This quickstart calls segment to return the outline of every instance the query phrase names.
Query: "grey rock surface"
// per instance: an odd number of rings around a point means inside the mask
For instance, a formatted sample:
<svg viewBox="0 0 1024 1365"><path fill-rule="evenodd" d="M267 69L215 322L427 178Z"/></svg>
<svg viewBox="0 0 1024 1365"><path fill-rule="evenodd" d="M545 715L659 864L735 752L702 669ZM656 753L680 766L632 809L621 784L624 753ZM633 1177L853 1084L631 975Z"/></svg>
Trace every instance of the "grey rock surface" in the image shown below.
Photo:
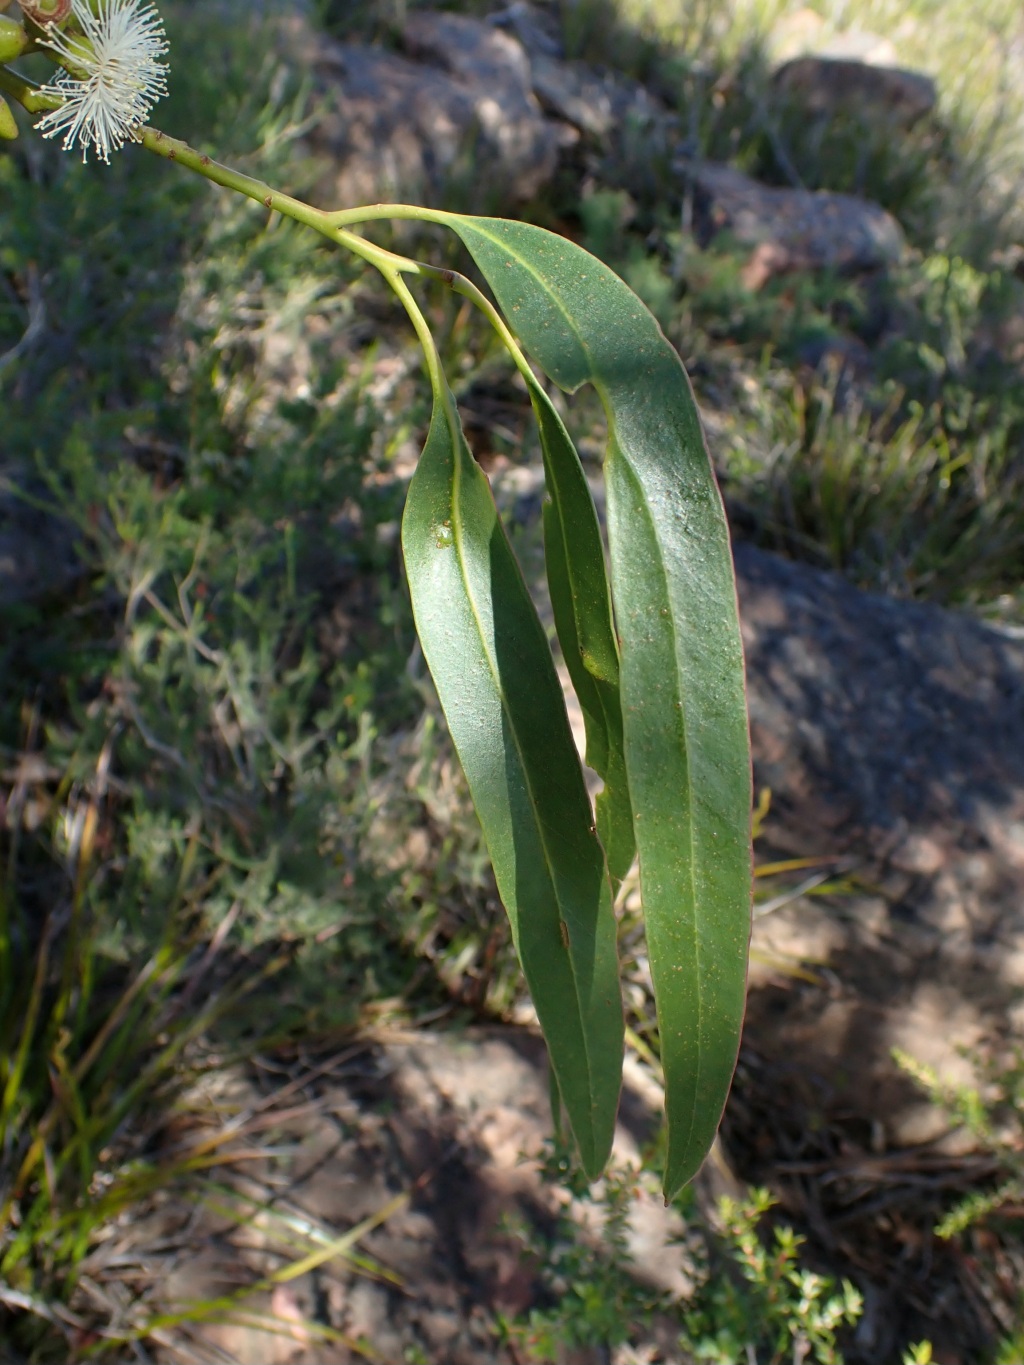
<svg viewBox="0 0 1024 1365"><path fill-rule="evenodd" d="M828 976L816 987L779 986L778 971L753 962L748 1034L759 1054L786 1068L799 1055L816 1098L804 1094L804 1108L838 1096L848 1112L884 1114L890 1142L903 1145L937 1138L947 1125L942 1113L892 1068L894 1045L962 1083L972 1078L961 1051L1024 1037L1024 640L935 605L901 601L859 591L839 577L739 544L736 553L756 784L773 792L765 840L773 852L835 859L856 874L852 888L829 903L801 901L765 917L754 943L793 962L828 963Z"/></svg>
<svg viewBox="0 0 1024 1365"><path fill-rule="evenodd" d="M611 84L592 71L541 55L532 60L532 82L534 91L544 108L592 137L603 139L610 133L616 122L616 102Z"/></svg>
<svg viewBox="0 0 1024 1365"><path fill-rule="evenodd" d="M838 850L877 849L898 867L926 876L939 873L952 857L984 850L992 857L992 876L1015 880L1017 891L1024 894L1024 641L961 613L861 592L838 576L740 544L735 548L750 688L751 724L759 773L784 806L795 845L827 835Z"/></svg>
<svg viewBox="0 0 1024 1365"><path fill-rule="evenodd" d="M933 79L921 73L897 67L871 64L863 61L816 55L796 58L784 64L774 73L773 83L777 91L799 102L813 116L832 117L841 112L864 118L879 118L903 128L910 127L933 112L937 103L937 90Z"/></svg>
<svg viewBox="0 0 1024 1365"><path fill-rule="evenodd" d="M493 13L488 17L491 24L510 32L519 40L531 61L539 57L559 59L565 55L560 30L560 23L556 12L549 8L541 8L524 0L513 0L506 8Z"/></svg>
<svg viewBox="0 0 1024 1365"><path fill-rule="evenodd" d="M768 187L733 168L708 162L685 162L680 168L694 190L696 230L705 244L724 231L739 243L753 247L751 286L755 287L770 275L792 270L832 269L854 271L879 268L899 260L905 245L902 231L895 219L880 206L847 194Z"/></svg>
<svg viewBox="0 0 1024 1365"><path fill-rule="evenodd" d="M540 54L532 58L531 75L533 90L541 104L549 113L597 141L606 141L630 123L646 126L656 124L665 125L670 120L667 111L643 86L615 73L597 71L579 62L565 62Z"/></svg>
<svg viewBox="0 0 1024 1365"><path fill-rule="evenodd" d="M511 204L531 198L554 173L564 130L544 115L531 89L529 60L518 40L494 26L462 15L422 11L409 16L403 32L406 51L400 54L369 45L331 41L301 25L292 25L292 47L297 60L314 74L323 113L308 138L314 151L327 154L337 167L336 175L318 190L321 201L348 206L396 197L434 202L460 182L472 185L478 201Z"/></svg>
<svg viewBox="0 0 1024 1365"><path fill-rule="evenodd" d="M959 1263L931 1238L926 1204L920 1253L895 1244L889 1229L909 1219L926 1183L939 1210L986 1172L987 1154L893 1062L894 1048L957 1087L984 1084L983 1059L1011 1058L1024 1032L1024 639L936 606L861 593L840 578L739 544L736 554L757 785L773 791L760 854L814 857L851 878L836 895L775 897L755 919L744 1045L723 1132L730 1158L745 1180L773 1179L788 1214L810 1229L818 1245L839 1256L877 1248L867 1289L874 1297L872 1359L881 1359L923 1328L889 1269L909 1255L917 1281L946 1286L928 1309L927 1330L938 1341L963 1329Z"/></svg>

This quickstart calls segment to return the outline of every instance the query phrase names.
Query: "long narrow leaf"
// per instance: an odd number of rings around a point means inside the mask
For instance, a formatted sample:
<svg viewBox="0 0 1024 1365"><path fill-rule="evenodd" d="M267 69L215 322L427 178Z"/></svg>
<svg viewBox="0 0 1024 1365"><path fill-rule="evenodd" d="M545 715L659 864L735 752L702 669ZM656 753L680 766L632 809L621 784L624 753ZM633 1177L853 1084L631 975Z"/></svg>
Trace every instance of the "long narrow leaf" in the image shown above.
<svg viewBox="0 0 1024 1365"><path fill-rule="evenodd" d="M461 237L522 342L552 380L569 392L590 381L601 395L610 422L606 474L612 591L619 637L626 765L635 823L648 942L658 1010L669 1132L665 1189L671 1195L695 1173L712 1142L731 1080L742 1022L750 916L750 761L736 595L725 518L685 370L648 310L614 274L578 246L534 226L497 220L432 213Z"/></svg>
<svg viewBox="0 0 1024 1365"><path fill-rule="evenodd" d="M533 998L584 1168L592 1177L601 1172L610 1150L621 1078L623 1024L610 885L547 640L500 521L486 479L468 451L450 396L438 393L428 438L409 490L402 528L403 549L417 629L481 822L523 970Z"/></svg>
<svg viewBox="0 0 1024 1365"><path fill-rule="evenodd" d="M587 743L586 759L605 784L596 801L597 826L616 889L633 861L635 842L625 763L618 654L602 540L594 502L577 451L554 406L536 379L528 383L541 437L549 502L544 507L544 533L547 574L557 633L585 723Z"/></svg>

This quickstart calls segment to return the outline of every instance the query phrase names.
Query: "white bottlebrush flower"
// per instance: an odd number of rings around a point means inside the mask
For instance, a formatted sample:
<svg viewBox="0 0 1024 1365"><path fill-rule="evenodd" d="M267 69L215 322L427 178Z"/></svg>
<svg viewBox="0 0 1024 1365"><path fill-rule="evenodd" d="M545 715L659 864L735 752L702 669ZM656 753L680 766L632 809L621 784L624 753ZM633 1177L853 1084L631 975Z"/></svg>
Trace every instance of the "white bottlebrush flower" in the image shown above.
<svg viewBox="0 0 1024 1365"><path fill-rule="evenodd" d="M119 150L144 124L153 105L167 93L167 66L161 59L168 50L162 20L148 0L100 0L94 5L88 0L73 0L72 13L81 34L68 34L51 26L44 42L74 69L64 72L41 91L64 101L36 124L46 137L64 134L63 147L67 151L81 144L83 161L87 160L90 143L101 160L109 163L110 149Z"/></svg>

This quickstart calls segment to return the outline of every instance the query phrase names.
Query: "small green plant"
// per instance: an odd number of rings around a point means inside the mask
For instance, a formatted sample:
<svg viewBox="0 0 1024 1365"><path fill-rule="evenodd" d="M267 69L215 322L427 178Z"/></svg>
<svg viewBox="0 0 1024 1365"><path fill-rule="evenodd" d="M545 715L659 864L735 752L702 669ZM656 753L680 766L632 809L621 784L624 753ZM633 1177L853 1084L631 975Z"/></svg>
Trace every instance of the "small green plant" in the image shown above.
<svg viewBox="0 0 1024 1365"><path fill-rule="evenodd" d="M199 213L190 196L166 196L146 175L118 185L128 235L97 254L87 284L71 257L103 240L111 203L78 167L53 160L56 173L32 192L22 177L4 180L5 266L20 277L33 250L41 272L53 275L78 329L89 391L74 387L62 373L36 372L42 396L4 392L13 430L4 454L23 461L17 496L56 523L75 554L77 592L72 610L62 601L0 607L0 1335L33 1361L66 1361L94 1330L114 1355L173 1307L177 1322L235 1308L161 1302L159 1286L133 1279L131 1307L108 1260L157 1205L207 1202L207 1184L234 1144L209 1133L208 1072L231 1066L254 1050L348 1032L369 1002L398 1010L418 964L431 1007L439 1003L404 920L415 890L404 887L379 830L369 828L384 806L402 839L422 817L428 794L440 846L401 869L415 879L418 908L446 892L458 874L484 882L484 855L460 805L458 830L426 773L410 789L382 737L420 713L422 688L403 669L412 643L407 599L397 589L392 532L400 511L401 487L390 474L390 433L379 433L365 374L346 375L324 345L312 347L308 402L281 398L236 316L252 303L252 276L274 327L335 316L338 262L325 251L309 259L288 232L267 233L231 203ZM153 355L129 362L130 338L103 339L85 295L122 279L140 315L172 313L174 335L158 385ZM157 239L167 249L191 236L195 253L176 301L165 278L137 262ZM85 186L62 238L27 231L61 196L62 175ZM358 650L337 626L329 643L315 637L357 586ZM436 700L410 741L425 768L437 752ZM272 139L289 121L289 104L261 103L260 131ZM343 547L342 577L325 584L319 577L333 542ZM324 509L356 508L360 517L333 525ZM196 105L216 72L194 76Z"/></svg>
<svg viewBox="0 0 1024 1365"><path fill-rule="evenodd" d="M903 1365L930 1365L933 1360L933 1351L931 1343L927 1341L914 1344L903 1355Z"/></svg>
<svg viewBox="0 0 1024 1365"><path fill-rule="evenodd" d="M557 1362L565 1349L602 1347L613 1348L633 1339L648 1326L654 1314L671 1307L666 1295L641 1283L632 1272L627 1225L639 1174L631 1168L609 1169L599 1186L592 1188L564 1143L553 1142L547 1146L541 1174L549 1185L567 1190L595 1219L589 1237L567 1211L560 1216L552 1238L543 1240L521 1228L525 1251L539 1264L550 1306L534 1308L523 1320L499 1319L499 1330L534 1362Z"/></svg>
<svg viewBox="0 0 1024 1365"><path fill-rule="evenodd" d="M838 1287L834 1280L800 1265L800 1249L805 1239L786 1225L774 1226L767 1246L758 1227L776 1202L766 1189L753 1189L745 1202L725 1197L718 1203L719 1248L712 1254L694 1305L685 1316L686 1341L695 1358L719 1365L734 1365L739 1361L757 1361L761 1365L777 1365L790 1360L811 1361L823 1365L842 1365L837 1336L843 1327L856 1324L864 1307L861 1293L846 1279Z"/></svg>
<svg viewBox="0 0 1024 1365"><path fill-rule="evenodd" d="M954 1238L998 1212L1003 1206L1024 1200L1024 1052L1017 1050L1010 1059L997 1062L991 1058L981 1061L981 1086L953 1084L943 1079L936 1069L897 1049L893 1055L900 1068L915 1080L934 1103L945 1111L975 1139L980 1149L990 1153L997 1161L1002 1174L993 1187L969 1193L944 1214L934 1229L941 1239Z"/></svg>
<svg viewBox="0 0 1024 1365"><path fill-rule="evenodd" d="M639 1280L629 1247L629 1219L641 1176L634 1168L612 1169L597 1188L589 1186L567 1149L555 1143L548 1148L541 1172L550 1185L568 1189L576 1202L575 1212L566 1208L549 1238L520 1228L528 1258L538 1266L549 1303L516 1321L500 1320L499 1329L532 1362L555 1362L566 1348L641 1346L655 1320L675 1322L686 1359L724 1365L755 1361L760 1365L780 1365L795 1359L821 1365L842 1365L838 1342L842 1328L856 1325L864 1304L859 1292L848 1280L840 1284L801 1265L803 1238L784 1225L774 1225L767 1243L761 1228L775 1201L766 1190L752 1190L747 1200L721 1199L713 1231L688 1222L684 1244L694 1286L687 1299L678 1299ZM691 1203L684 1197L678 1206L692 1219Z"/></svg>
<svg viewBox="0 0 1024 1365"><path fill-rule="evenodd" d="M998 1168L995 1176L988 1179L984 1188L974 1190L957 1200L936 1223L934 1231L939 1239L965 1241L973 1229L983 1227L1016 1242L1016 1231L1000 1232L1000 1213L1019 1206L1024 1199L1024 1051L1018 1048L1008 1057L971 1058L978 1066L979 1084L950 1083L935 1068L896 1048L892 1054L897 1063L925 1092L929 1098L972 1136L980 1150L993 1158ZM999 1365L1012 1365L1021 1359L1024 1334L1019 1330L1010 1333L1001 1343L996 1358ZM1014 1281L1018 1320L1024 1301L1024 1294L1018 1278ZM1006 1291L1007 1276L1002 1272L1002 1292Z"/></svg>

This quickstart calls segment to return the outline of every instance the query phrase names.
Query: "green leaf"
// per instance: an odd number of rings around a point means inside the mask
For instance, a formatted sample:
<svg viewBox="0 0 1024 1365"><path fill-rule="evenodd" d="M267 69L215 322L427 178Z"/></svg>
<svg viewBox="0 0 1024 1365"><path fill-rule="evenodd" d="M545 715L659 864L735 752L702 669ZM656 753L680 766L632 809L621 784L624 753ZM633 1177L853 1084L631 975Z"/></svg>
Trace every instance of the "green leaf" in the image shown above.
<svg viewBox="0 0 1024 1365"><path fill-rule="evenodd" d="M467 449L450 394L437 394L429 435L409 490L402 528L403 549L418 634L480 819L522 967L536 1007L556 1078L586 1173L593 1179L601 1172L610 1151L621 1080L623 1023L610 884L548 643L498 515L487 480Z"/></svg>
<svg viewBox="0 0 1024 1365"><path fill-rule="evenodd" d="M629 793L633 806L648 943L658 1011L669 1135L665 1188L670 1196L696 1173L713 1139L732 1078L742 1021L750 921L750 763L738 614L726 522L689 383L678 357L647 309L611 271L576 245L530 225L432 212L431 217L460 235L522 343L552 380L569 393L591 381L603 400L610 429L605 469L612 592L621 653L620 677Z"/></svg>
<svg viewBox="0 0 1024 1365"><path fill-rule="evenodd" d="M587 740L586 760L605 784L596 801L597 826L615 889L633 862L635 843L625 764L619 673L619 658L600 528L589 485L574 445L550 399L534 377L527 380L540 431L549 499L543 513L546 567L555 623L566 664L584 717Z"/></svg>
<svg viewBox="0 0 1024 1365"><path fill-rule="evenodd" d="M577 619L569 569L571 550L566 550L566 524L554 502L544 505L543 518L548 581L556 627L570 676L584 719L587 740L586 761L605 783L595 802L597 826L614 889L618 889L635 856L635 841L625 762L620 690L618 684L596 677L587 669L584 653L578 642Z"/></svg>

